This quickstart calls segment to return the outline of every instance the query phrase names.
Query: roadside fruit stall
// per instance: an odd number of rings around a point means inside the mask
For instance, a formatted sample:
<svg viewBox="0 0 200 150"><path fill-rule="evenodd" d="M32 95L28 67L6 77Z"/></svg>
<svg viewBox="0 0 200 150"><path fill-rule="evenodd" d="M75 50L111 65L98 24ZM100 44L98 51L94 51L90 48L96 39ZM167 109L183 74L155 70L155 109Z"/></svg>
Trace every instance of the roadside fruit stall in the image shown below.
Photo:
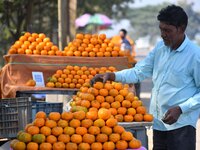
<svg viewBox="0 0 200 150"><path fill-rule="evenodd" d="M88 82L97 74L111 72L128 68L128 60L122 51L106 38L105 34L96 35L84 34L77 34L75 39L66 46L62 52L56 47L45 34L30 33L26 33L14 43L9 50L9 54L4 57L6 64L1 70L0 79L0 83L1 89L0 94L2 98L0 110L5 115L0 115L1 119L0 129L4 134L0 134L1 138L6 136L5 128L9 132L9 128L13 129L15 124L15 129L12 135L6 138L12 138L17 137L10 144L11 148L15 150L20 150L32 148L39 149L44 149L44 147L49 147L49 149L69 149L73 148L77 149L113 149L142 148L142 145L148 148L148 144L146 141L146 126L152 126L153 116L147 112L146 108L138 98L130 87L121 83L110 82L104 83L98 82L91 86ZM33 102L30 99L30 95L37 94L58 94L73 95L70 105L70 111L63 111L63 104L42 102L43 103ZM43 72L44 86L37 86L37 82L33 79L33 72ZM18 113L14 123L9 123L10 127L6 126L7 122L13 121L12 114L5 110L13 111L15 108L17 114L21 106L24 116ZM22 98L30 104L22 107L18 102ZM133 127L137 124L141 127L140 131ZM135 131L128 131L128 125L122 123L129 123L129 127ZM12 106L12 99L17 102ZM16 129L24 130L17 133ZM139 133L142 129L142 136L139 136ZM138 134L138 138L131 133ZM22 123L19 127L19 121ZM9 115L11 117L4 117Z"/></svg>

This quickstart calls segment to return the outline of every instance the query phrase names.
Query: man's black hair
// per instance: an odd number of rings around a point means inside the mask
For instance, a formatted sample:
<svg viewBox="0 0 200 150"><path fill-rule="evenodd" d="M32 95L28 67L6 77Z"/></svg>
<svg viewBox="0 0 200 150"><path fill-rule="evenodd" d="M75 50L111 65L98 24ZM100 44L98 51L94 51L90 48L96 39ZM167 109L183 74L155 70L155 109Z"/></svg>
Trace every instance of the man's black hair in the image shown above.
<svg viewBox="0 0 200 150"><path fill-rule="evenodd" d="M174 5L170 5L166 7L162 9L161 9L157 17L158 20L177 27L183 26L185 31L186 28L188 23L188 17L185 11L179 6Z"/></svg>
<svg viewBox="0 0 200 150"><path fill-rule="evenodd" d="M124 33L124 36L126 36L127 32L127 30L123 29L119 30Z"/></svg>

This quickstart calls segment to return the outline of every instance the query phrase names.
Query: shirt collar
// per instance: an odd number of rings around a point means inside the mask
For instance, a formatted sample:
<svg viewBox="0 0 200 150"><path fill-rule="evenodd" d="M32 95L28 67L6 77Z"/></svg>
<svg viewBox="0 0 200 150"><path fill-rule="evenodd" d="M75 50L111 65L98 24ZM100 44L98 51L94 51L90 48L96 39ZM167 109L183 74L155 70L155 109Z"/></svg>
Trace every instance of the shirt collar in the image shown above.
<svg viewBox="0 0 200 150"><path fill-rule="evenodd" d="M185 38L181 45L176 49L176 52L180 52L184 50L189 41L188 37L187 36L186 34L185 37Z"/></svg>

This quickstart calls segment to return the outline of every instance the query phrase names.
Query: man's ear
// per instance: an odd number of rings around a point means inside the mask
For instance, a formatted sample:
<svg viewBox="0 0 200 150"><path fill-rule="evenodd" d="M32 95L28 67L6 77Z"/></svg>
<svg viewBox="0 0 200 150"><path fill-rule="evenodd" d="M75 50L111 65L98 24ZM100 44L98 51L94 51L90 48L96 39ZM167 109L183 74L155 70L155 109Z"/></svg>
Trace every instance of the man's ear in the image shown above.
<svg viewBox="0 0 200 150"><path fill-rule="evenodd" d="M186 29L186 25L181 25L179 28L180 31L184 33Z"/></svg>

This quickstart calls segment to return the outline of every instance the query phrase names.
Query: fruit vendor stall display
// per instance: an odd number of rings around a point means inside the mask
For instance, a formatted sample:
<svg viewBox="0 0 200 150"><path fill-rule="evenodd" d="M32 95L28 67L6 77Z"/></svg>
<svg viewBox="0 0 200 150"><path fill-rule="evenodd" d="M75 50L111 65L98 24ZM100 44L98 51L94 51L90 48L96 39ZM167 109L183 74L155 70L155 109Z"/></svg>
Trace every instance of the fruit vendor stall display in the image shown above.
<svg viewBox="0 0 200 150"><path fill-rule="evenodd" d="M153 116L147 112L145 105L144 107L141 100L139 100L137 96L135 96L133 92L129 91L129 86L127 85L123 85L122 83L112 82L113 83L108 82L104 84L101 82L96 82L92 87L88 84L86 84L80 88L80 90L74 97L73 95L73 100L71 103L72 109L75 109L72 107L82 106L77 108L85 107L89 110L98 110L102 108L104 108L109 109L114 118L119 122L152 122L153 120Z"/></svg>
<svg viewBox="0 0 200 150"><path fill-rule="evenodd" d="M82 110L74 112L64 112L61 114L57 112L51 112L48 116L43 112L41 111L36 114L35 119L31 124L27 124L24 131L19 131L17 138L11 141L10 145L13 150L49 150L91 150L109 150L120 149L124 150L128 148L136 149L141 147L141 142L133 136L131 132L127 131L121 126L117 124L117 120L114 118L109 110L105 108L102 108L97 111L95 110L90 110L86 112L82 111Z"/></svg>
<svg viewBox="0 0 200 150"><path fill-rule="evenodd" d="M63 55L70 56L74 56L81 57L79 56L86 57L117 57L124 56L124 52L120 50L120 48L119 47L114 45L115 44L111 42L110 39L107 38L105 34L84 34L78 33L77 35L76 33L76 38L65 47L64 50Z"/></svg>
<svg viewBox="0 0 200 150"><path fill-rule="evenodd" d="M92 68L94 67L81 66L83 67L78 66L74 66L68 65L62 70L57 70L52 76L48 78L48 82L46 83L46 87L59 88L70 88L74 89L75 88L79 89L84 83L89 83L92 78L97 74L99 74L107 72L115 72L116 70L116 68L112 66L108 67L103 67L97 68L99 67Z"/></svg>

